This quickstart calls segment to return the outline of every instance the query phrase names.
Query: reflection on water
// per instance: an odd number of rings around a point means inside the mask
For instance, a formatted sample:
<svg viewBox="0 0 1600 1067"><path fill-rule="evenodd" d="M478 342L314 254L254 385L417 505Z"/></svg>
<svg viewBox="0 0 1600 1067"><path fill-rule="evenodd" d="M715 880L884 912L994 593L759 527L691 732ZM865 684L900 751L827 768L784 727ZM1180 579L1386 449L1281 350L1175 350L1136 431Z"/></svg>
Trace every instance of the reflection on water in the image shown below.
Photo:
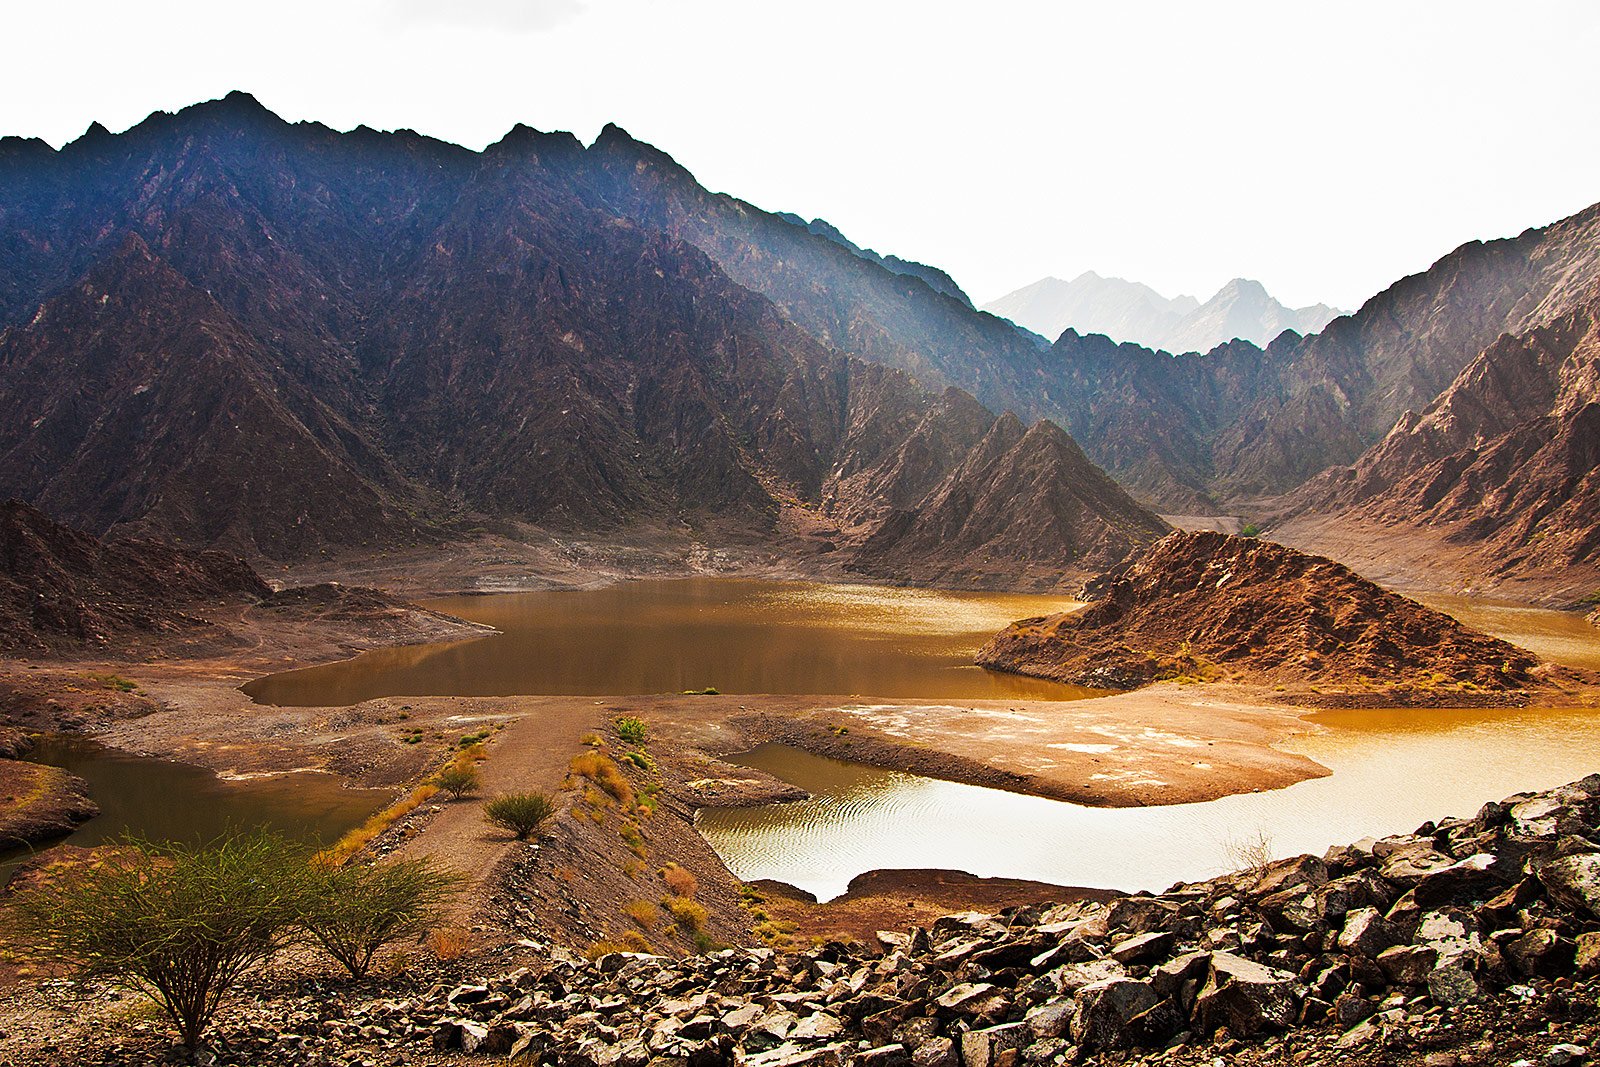
<svg viewBox="0 0 1600 1067"><path fill-rule="evenodd" d="M1600 632L1580 614L1539 608L1509 602L1475 599L1452 595L1427 593L1415 595L1417 599L1471 627L1499 637L1528 649L1552 662L1600 671Z"/></svg>
<svg viewBox="0 0 1600 1067"><path fill-rule="evenodd" d="M453 644L374 650L344 662L275 675L248 684L244 690L258 702L279 705L347 705L382 695L617 695L674 692L712 687L727 693L820 694L929 698L1074 699L1091 691L977 669L971 659L986 640L1014 619L1066 610L1077 602L1059 597L957 592L716 578L632 582L601 588L445 598L426 606L501 629L502 634Z"/></svg>
<svg viewBox="0 0 1600 1067"><path fill-rule="evenodd" d="M747 809L707 809L697 820L704 835L736 874L745 879L772 878L794 884L826 900L845 891L851 877L871 869L943 868L1081 886L1158 891L1178 881L1202 879L1232 868L1228 847L1266 833L1276 854L1319 853L1332 844L1412 830L1426 820L1474 813L1484 801L1526 790L1547 788L1600 771L1600 709L1331 711L1311 717L1315 729L1280 747L1303 753L1334 772L1329 776L1274 791L1229 797L1205 803L1138 809L1097 809L824 759L783 745L766 745L731 761L757 767L811 791L809 801Z"/></svg>
<svg viewBox="0 0 1600 1067"><path fill-rule="evenodd" d="M228 831L267 825L291 838L310 843L329 843L361 822L392 796L386 790L344 788L336 775L301 773L229 783L201 767L128 755L77 737L46 738L26 757L31 761L61 767L86 780L102 813L59 842L87 847L115 840L128 833L154 840L204 841ZM8 877L12 868L32 852L23 849L0 852L0 884Z"/></svg>

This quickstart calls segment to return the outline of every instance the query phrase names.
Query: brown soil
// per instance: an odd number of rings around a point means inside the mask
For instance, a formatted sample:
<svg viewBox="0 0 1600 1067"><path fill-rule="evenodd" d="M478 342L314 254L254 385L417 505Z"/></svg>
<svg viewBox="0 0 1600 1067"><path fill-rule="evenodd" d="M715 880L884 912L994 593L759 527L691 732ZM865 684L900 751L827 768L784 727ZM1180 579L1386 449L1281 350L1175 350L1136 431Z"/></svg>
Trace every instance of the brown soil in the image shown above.
<svg viewBox="0 0 1600 1067"><path fill-rule="evenodd" d="M1579 681L1577 672L1545 665L1530 652L1468 628L1445 615L1386 590L1330 560L1301 553L1272 542L1208 532L1171 534L1135 563L1115 571L1089 592L1097 601L1079 612L1015 622L981 650L977 661L984 666L1093 686L1130 689L1158 679L1180 677L1302 687L1333 685L1379 692L1389 707L1436 700L1439 692L1519 694Z"/></svg>

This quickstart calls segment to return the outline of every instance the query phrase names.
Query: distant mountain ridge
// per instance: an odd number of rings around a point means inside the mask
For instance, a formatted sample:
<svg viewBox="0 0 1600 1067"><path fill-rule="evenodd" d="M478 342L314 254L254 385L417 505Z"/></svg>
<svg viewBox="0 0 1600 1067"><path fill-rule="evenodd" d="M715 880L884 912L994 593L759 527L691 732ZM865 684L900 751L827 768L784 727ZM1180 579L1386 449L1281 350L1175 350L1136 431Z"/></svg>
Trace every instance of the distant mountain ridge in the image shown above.
<svg viewBox="0 0 1600 1067"><path fill-rule="evenodd" d="M1345 312L1322 303L1292 310L1273 298L1259 282L1235 277L1203 304L1189 294L1168 298L1144 284L1114 277L1106 278L1090 270L1067 282L1050 276L984 305L983 309L1052 340L1069 328L1080 334L1102 334L1114 340L1174 353L1203 352L1234 340L1245 340L1263 348L1287 329L1301 335L1314 334Z"/></svg>

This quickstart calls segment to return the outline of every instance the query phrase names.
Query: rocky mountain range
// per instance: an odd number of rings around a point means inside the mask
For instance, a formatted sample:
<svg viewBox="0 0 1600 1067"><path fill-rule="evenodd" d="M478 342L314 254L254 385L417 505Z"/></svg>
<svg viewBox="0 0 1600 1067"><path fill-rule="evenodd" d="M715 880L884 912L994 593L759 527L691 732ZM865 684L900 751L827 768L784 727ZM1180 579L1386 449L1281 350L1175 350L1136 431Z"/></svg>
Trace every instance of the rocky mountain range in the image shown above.
<svg viewBox="0 0 1600 1067"><path fill-rule="evenodd" d="M652 211L650 152L612 128L588 151L572 137L519 128L481 154L417 136L284 123L243 93L150 120L119 136L95 129L60 151L11 138L0 145L0 275L0 488L92 533L136 533L281 560L445 539L482 520L522 521L557 530L597 531L644 524L774 537L782 514L798 508L835 527L848 548L893 513L897 524L952 495L940 487L1011 424L967 397L930 392L904 372L859 358L850 332L816 331L681 236L683 222ZM1044 521L1034 542L989 545L997 570L1035 561L1061 573L1131 550L1165 529L1054 431L1014 435L994 476L1045 463L1086 506ZM833 238L763 214L775 231L881 287L944 303L956 320L1016 335L964 302ZM874 548L859 563L882 572L883 552Z"/></svg>
<svg viewBox="0 0 1600 1067"><path fill-rule="evenodd" d="M1260 282L1235 277L1203 304L1191 295L1167 298L1146 285L1119 278L1105 278L1090 270L1069 281L1047 277L983 305L984 309L1048 338L1055 338L1069 328L1080 334L1102 334L1114 340L1172 353L1205 352L1234 340L1244 340L1263 347L1287 329L1303 335L1316 333L1344 312L1322 303L1292 310L1273 298Z"/></svg>
<svg viewBox="0 0 1600 1067"><path fill-rule="evenodd" d="M417 135L285 123L241 93L111 134L98 126L59 152L38 141L0 139L0 489L96 533L138 533L283 560L446 540L500 521L587 532L639 525L771 539L800 524L857 573L946 581L1113 564L1165 530L1146 508L1190 515L1256 509L1338 466L1370 471L1303 490L1303 509L1349 509L1394 482L1383 513L1478 541L1508 561L1587 553L1596 526L1578 480L1555 473L1582 460L1584 386L1539 384L1549 362L1496 349L1491 366L1520 375L1518 419L1548 419L1575 444L1564 457L1544 453L1539 526L1473 519L1469 493L1443 505L1373 456L1449 389L1460 393L1430 425L1474 426L1473 385L1451 386L1507 334L1557 348L1578 333L1600 271L1600 206L1512 239L1466 245L1311 335L1283 331L1263 349L1245 339L1180 356L1069 329L1052 342L973 306L943 271L858 247L832 226L709 192L667 154L609 125L592 145L519 126L480 154ZM1522 468L1526 445L1482 456L1488 425L1450 436L1454 456L1472 436L1472 495ZM1213 310L1259 305L1264 292L1241 282Z"/></svg>

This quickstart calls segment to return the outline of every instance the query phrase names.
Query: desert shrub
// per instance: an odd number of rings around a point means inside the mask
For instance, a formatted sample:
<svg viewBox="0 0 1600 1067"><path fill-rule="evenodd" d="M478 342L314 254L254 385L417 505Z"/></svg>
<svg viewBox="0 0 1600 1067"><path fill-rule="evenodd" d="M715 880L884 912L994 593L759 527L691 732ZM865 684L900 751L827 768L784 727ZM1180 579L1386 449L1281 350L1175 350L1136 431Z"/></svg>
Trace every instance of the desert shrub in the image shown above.
<svg viewBox="0 0 1600 1067"><path fill-rule="evenodd" d="M356 978L366 975L378 950L404 939L419 937L437 921L462 882L459 876L425 859L393 861L373 866L352 866L318 871L322 884L303 921L308 930L326 950Z"/></svg>
<svg viewBox="0 0 1600 1067"><path fill-rule="evenodd" d="M638 827L632 824L622 826L619 832L621 838L635 856L642 860L647 854L648 850L647 843Z"/></svg>
<svg viewBox="0 0 1600 1067"><path fill-rule="evenodd" d="M439 960L451 960L459 958L467 952L471 945L471 936L469 932L458 927L442 927L429 931L426 940L427 946Z"/></svg>
<svg viewBox="0 0 1600 1067"><path fill-rule="evenodd" d="M707 910L701 905L684 897L670 896L661 901L661 908L667 912L678 926L692 933L701 931L709 917Z"/></svg>
<svg viewBox="0 0 1600 1067"><path fill-rule="evenodd" d="M23 941L53 960L66 963L80 976L126 983L149 995L177 1027L183 1045L193 1052L223 997L248 968L265 961L295 940L317 882L305 852L273 834L259 831L225 837L203 845L162 844L130 839L115 858L92 868L70 868L16 904L16 920Z"/></svg>
<svg viewBox="0 0 1600 1067"><path fill-rule="evenodd" d="M648 931L655 926L659 918L659 911L655 906L646 901L631 901L624 906L623 910L626 915L642 929Z"/></svg>
<svg viewBox="0 0 1600 1067"><path fill-rule="evenodd" d="M659 872L668 889L674 896L682 898L692 898L698 888L698 880L692 872L674 863L662 868Z"/></svg>
<svg viewBox="0 0 1600 1067"><path fill-rule="evenodd" d="M1253 836L1236 838L1230 838L1223 843L1224 854L1231 867L1241 873L1259 873L1271 864L1275 858L1273 840L1266 830L1260 828Z"/></svg>
<svg viewBox="0 0 1600 1067"><path fill-rule="evenodd" d="M1240 528L1240 535L1249 538L1254 538L1259 536L1262 531L1260 526L1253 522L1247 522Z"/></svg>
<svg viewBox="0 0 1600 1067"><path fill-rule="evenodd" d="M648 740L649 733L647 725L642 719L632 716L623 716L615 719L613 725L618 736L622 741L635 746L644 745Z"/></svg>
<svg viewBox="0 0 1600 1067"><path fill-rule="evenodd" d="M453 799L460 799L475 791L482 781L477 770L470 766L460 766L453 764L446 767L437 774L434 780L441 790L450 794Z"/></svg>
<svg viewBox="0 0 1600 1067"><path fill-rule="evenodd" d="M570 761L570 772L576 778L585 778L593 782L626 808L631 808L634 803L633 789L626 776L613 760L600 751L589 751L578 754Z"/></svg>
<svg viewBox="0 0 1600 1067"><path fill-rule="evenodd" d="M646 752L642 750L634 750L624 754L619 758L624 762L640 770L650 773L654 772L656 768L655 760Z"/></svg>
<svg viewBox="0 0 1600 1067"><path fill-rule="evenodd" d="M555 804L549 796L541 793L513 793L495 797L485 807L485 820L491 824L513 833L517 840L525 840L555 813Z"/></svg>

